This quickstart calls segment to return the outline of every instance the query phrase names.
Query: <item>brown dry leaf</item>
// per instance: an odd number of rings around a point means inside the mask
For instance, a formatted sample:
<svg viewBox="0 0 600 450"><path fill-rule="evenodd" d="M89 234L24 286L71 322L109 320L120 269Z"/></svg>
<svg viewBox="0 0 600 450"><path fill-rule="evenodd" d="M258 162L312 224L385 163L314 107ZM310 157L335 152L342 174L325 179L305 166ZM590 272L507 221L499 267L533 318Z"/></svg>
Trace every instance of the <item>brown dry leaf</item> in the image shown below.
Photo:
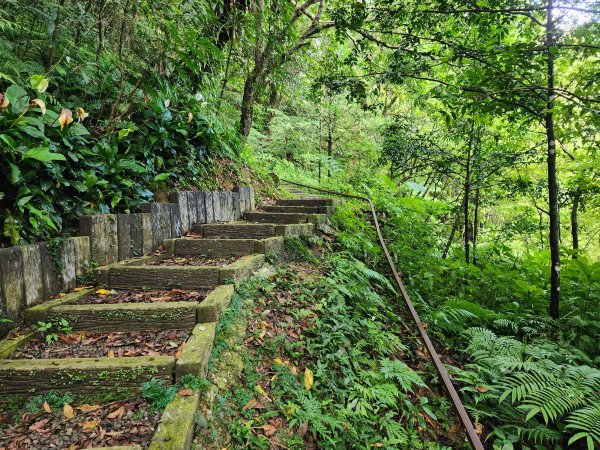
<svg viewBox="0 0 600 450"><path fill-rule="evenodd" d="M97 410L101 408L101 406L100 405L96 405L84 404L76 408L79 410L83 412L92 412Z"/></svg>
<svg viewBox="0 0 600 450"><path fill-rule="evenodd" d="M476 432L478 435L482 435L483 431L483 425L481 423L477 423L475 424Z"/></svg>
<svg viewBox="0 0 600 450"><path fill-rule="evenodd" d="M69 420L74 417L74 410L72 406L66 403L63 406L63 413L66 419L70 419Z"/></svg>
<svg viewBox="0 0 600 450"><path fill-rule="evenodd" d="M485 386L479 385L474 388L479 392L482 393L488 392L489 389Z"/></svg>
<svg viewBox="0 0 600 450"><path fill-rule="evenodd" d="M174 294L186 294L187 292L187 291L180 289L172 289L170 292Z"/></svg>
<svg viewBox="0 0 600 450"><path fill-rule="evenodd" d="M83 431L86 432L93 432L101 422L99 418L97 418L92 420L86 421L82 424Z"/></svg>
<svg viewBox="0 0 600 450"><path fill-rule="evenodd" d="M52 413L53 411L53 410L47 401L43 403L43 409L48 413Z"/></svg>
<svg viewBox="0 0 600 450"><path fill-rule="evenodd" d="M68 448L68 450L78 450L79 447L75 444L71 444Z"/></svg>
<svg viewBox="0 0 600 450"><path fill-rule="evenodd" d="M120 437L125 432L121 431L111 431L104 433L108 436L115 437Z"/></svg>
<svg viewBox="0 0 600 450"><path fill-rule="evenodd" d="M108 358L115 358L115 354L114 350L109 350L108 353Z"/></svg>
<svg viewBox="0 0 600 450"><path fill-rule="evenodd" d="M192 396L193 394L193 390L191 389L182 389L180 390L179 391L179 395L184 397L188 396Z"/></svg>
<svg viewBox="0 0 600 450"><path fill-rule="evenodd" d="M372 446L370 447L379 448L384 447L384 444L382 443L374 443L370 445Z"/></svg>
<svg viewBox="0 0 600 450"><path fill-rule="evenodd" d="M180 358L183 351L185 347L186 343L185 342L181 344L181 345L177 351L175 355L175 359L179 359Z"/></svg>
<svg viewBox="0 0 600 450"><path fill-rule="evenodd" d="M255 407L257 403L258 402L254 399L251 399L246 403L242 409L244 410L256 408Z"/></svg>
<svg viewBox="0 0 600 450"><path fill-rule="evenodd" d="M125 409L122 405L121 407L111 413L110 412L107 416L107 418L112 419L119 417L124 414L125 410Z"/></svg>
<svg viewBox="0 0 600 450"><path fill-rule="evenodd" d="M277 433L278 429L274 426L269 424L265 425L264 425L260 428L262 428L264 433L266 437L272 436Z"/></svg>
<svg viewBox="0 0 600 450"><path fill-rule="evenodd" d="M42 428L48 423L50 419L44 419L37 422L28 427L29 431L33 431L44 432L46 431Z"/></svg>
<svg viewBox="0 0 600 450"><path fill-rule="evenodd" d="M62 131L65 125L70 125L73 121L73 117L72 112L71 110L66 108L62 108L59 115L58 120L60 125L61 131Z"/></svg>

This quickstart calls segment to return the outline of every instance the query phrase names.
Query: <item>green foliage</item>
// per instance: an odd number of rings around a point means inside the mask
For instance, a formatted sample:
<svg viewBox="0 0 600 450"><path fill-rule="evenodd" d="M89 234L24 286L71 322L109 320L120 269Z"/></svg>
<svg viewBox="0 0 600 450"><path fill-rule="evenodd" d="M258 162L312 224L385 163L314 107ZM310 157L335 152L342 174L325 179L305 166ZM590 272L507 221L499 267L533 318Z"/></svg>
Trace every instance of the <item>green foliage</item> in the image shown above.
<svg viewBox="0 0 600 450"><path fill-rule="evenodd" d="M73 330L68 321L64 319L57 319L57 320L45 322L41 321L37 322L37 331L45 335L46 344L50 344L57 341L59 338L59 333L71 334Z"/></svg>
<svg viewBox="0 0 600 450"><path fill-rule="evenodd" d="M188 374L183 376L179 379L178 384L184 388L191 389L202 394L207 392L211 384L206 378L201 377L192 374Z"/></svg>
<svg viewBox="0 0 600 450"><path fill-rule="evenodd" d="M145 399L149 401L154 408L159 411L164 409L168 403L174 399L177 393L177 386L173 385L167 386L164 380L158 380L154 378L149 381L144 383L142 386L142 394Z"/></svg>
<svg viewBox="0 0 600 450"><path fill-rule="evenodd" d="M56 391L52 391L45 394L33 397L24 405L24 409L28 412L34 414L44 412L43 405L47 402L50 407L54 410L61 411L64 404L71 404L74 400L73 395L69 393L61 394Z"/></svg>

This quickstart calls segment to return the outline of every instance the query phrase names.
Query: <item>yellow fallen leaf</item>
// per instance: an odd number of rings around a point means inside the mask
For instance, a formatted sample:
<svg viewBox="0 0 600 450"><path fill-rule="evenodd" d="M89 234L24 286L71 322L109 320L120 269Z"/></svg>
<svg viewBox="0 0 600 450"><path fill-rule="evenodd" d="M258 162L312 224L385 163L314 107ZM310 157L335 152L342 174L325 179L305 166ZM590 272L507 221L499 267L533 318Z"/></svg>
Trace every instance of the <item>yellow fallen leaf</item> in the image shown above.
<svg viewBox="0 0 600 450"><path fill-rule="evenodd" d="M88 421L85 421L82 425L83 431L88 432L93 432L101 422L99 418Z"/></svg>
<svg viewBox="0 0 600 450"><path fill-rule="evenodd" d="M76 111L77 119L78 117L78 122L80 122L86 118L88 117L88 113L86 113L84 109L80 107L78 107Z"/></svg>
<svg viewBox="0 0 600 450"><path fill-rule="evenodd" d="M125 410L125 409L122 405L121 407L111 413L110 413L106 416L110 419L114 419L124 414Z"/></svg>
<svg viewBox="0 0 600 450"><path fill-rule="evenodd" d="M74 417L74 410L72 406L66 403L63 406L63 415L64 415L66 419L70 419Z"/></svg>
<svg viewBox="0 0 600 450"><path fill-rule="evenodd" d="M109 350L107 357L110 358L115 358L115 354L114 350Z"/></svg>
<svg viewBox="0 0 600 450"><path fill-rule="evenodd" d="M64 293L59 293L58 296L59 297L61 298L66 296L68 294Z"/></svg>
<svg viewBox="0 0 600 450"><path fill-rule="evenodd" d="M275 358L274 361L274 363L280 365L284 365L283 361L279 358Z"/></svg>
<svg viewBox="0 0 600 450"><path fill-rule="evenodd" d="M481 423L477 423L475 424L476 432L479 436L480 435L483 433L483 425Z"/></svg>
<svg viewBox="0 0 600 450"><path fill-rule="evenodd" d="M72 112L71 110L66 108L62 108L59 115L58 120L60 125L61 131L62 131L65 125L70 125L73 121Z"/></svg>
<svg viewBox="0 0 600 450"><path fill-rule="evenodd" d="M192 121L194 116L193 115L191 112L188 112L188 121L187 121L188 123Z"/></svg>
<svg viewBox="0 0 600 450"><path fill-rule="evenodd" d="M83 412L92 412L97 410L101 408L101 406L99 405L81 404L83 405L78 406L77 409Z"/></svg>
<svg viewBox="0 0 600 450"><path fill-rule="evenodd" d="M85 290L90 289L93 287L91 286L81 286L73 289L74 292L80 292Z"/></svg>
<svg viewBox="0 0 600 450"><path fill-rule="evenodd" d="M48 413L52 413L53 411L51 407L47 401L43 403L43 406L44 410Z"/></svg>
<svg viewBox="0 0 600 450"><path fill-rule="evenodd" d="M96 291L96 294L102 295L106 295L110 293L110 291L105 289L100 289Z"/></svg>
<svg viewBox="0 0 600 450"><path fill-rule="evenodd" d="M304 378L304 385L306 390L311 390L312 386L314 382L314 377L312 371L308 368L305 369Z"/></svg>

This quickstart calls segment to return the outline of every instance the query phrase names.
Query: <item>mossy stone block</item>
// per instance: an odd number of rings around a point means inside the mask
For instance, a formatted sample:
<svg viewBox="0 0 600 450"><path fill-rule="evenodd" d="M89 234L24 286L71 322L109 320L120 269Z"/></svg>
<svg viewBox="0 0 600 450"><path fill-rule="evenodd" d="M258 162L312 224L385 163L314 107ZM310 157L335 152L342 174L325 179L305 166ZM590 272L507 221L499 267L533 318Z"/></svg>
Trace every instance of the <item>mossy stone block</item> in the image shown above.
<svg viewBox="0 0 600 450"><path fill-rule="evenodd" d="M149 450L187 450L191 448L192 442L194 437L195 421L195 414L198 408L200 399L200 394L196 392L190 396L185 396L177 395L175 399L166 406L149 447Z"/></svg>
<svg viewBox="0 0 600 450"><path fill-rule="evenodd" d="M176 379L179 380L182 376L190 374L202 377L206 376L208 368L208 363L214 342L216 326L216 322L209 322L207 323L200 323L196 325L181 354L176 363L175 372Z"/></svg>
<svg viewBox="0 0 600 450"><path fill-rule="evenodd" d="M217 322L224 308L228 306L232 299L235 291L234 289L234 285L221 285L216 288L207 295L207 297L196 307L197 315L196 319L198 323L209 322Z"/></svg>
<svg viewBox="0 0 600 450"><path fill-rule="evenodd" d="M15 351L23 346L32 338L36 331L30 331L20 336L13 338L8 339L4 339L0 341L0 359L8 359Z"/></svg>

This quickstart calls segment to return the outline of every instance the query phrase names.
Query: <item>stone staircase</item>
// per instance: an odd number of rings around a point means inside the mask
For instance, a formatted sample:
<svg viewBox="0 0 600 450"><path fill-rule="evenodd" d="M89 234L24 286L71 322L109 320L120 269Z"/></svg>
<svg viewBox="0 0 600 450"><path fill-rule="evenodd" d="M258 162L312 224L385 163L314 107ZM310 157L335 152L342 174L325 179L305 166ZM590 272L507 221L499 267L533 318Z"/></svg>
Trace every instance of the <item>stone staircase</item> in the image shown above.
<svg viewBox="0 0 600 450"><path fill-rule="evenodd" d="M67 320L74 331L82 333L146 332L153 333L163 330L184 330L189 332L187 341L174 356L154 355L116 358L114 354L96 358L12 359L13 354L37 336L33 328L0 342L0 385L3 395L33 396L53 391L83 394L122 390L137 391L143 383L154 378L173 384L186 375L205 377L220 314L232 299L236 285L247 279L264 265L266 256L283 255L284 239L291 236L309 236L315 233L316 225L325 223L334 206L332 199L312 197L308 198L275 201L275 205L265 207L261 210L244 213L244 221L192 225L192 233L184 237L164 241L161 253L127 260L99 268L97 272L97 286L64 295L26 310L24 314L25 324L33 325L40 321ZM193 395L178 395L166 408L152 438L151 449L189 449L192 441L194 429L194 413L200 401L200 394L194 391ZM115 295L119 290L141 292L152 290L193 293L193 301L92 303L85 301L92 296ZM199 264L190 264L186 258L194 258Z"/></svg>

